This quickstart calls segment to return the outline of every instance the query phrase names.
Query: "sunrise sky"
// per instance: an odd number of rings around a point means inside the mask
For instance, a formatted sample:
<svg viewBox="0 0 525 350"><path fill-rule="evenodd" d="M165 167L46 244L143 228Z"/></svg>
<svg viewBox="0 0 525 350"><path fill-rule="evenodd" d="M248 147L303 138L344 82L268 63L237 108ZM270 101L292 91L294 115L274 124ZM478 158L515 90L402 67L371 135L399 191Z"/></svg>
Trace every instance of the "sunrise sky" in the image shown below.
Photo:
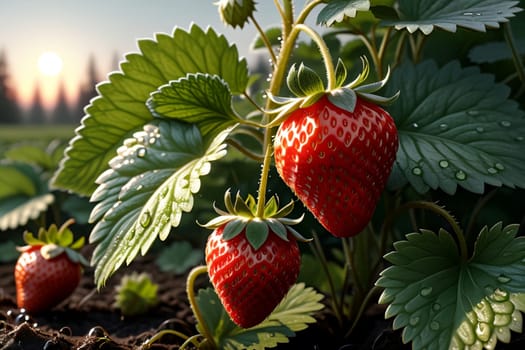
<svg viewBox="0 0 525 350"><path fill-rule="evenodd" d="M248 47L255 35L255 30L252 24L245 25L245 30L234 30L222 24L213 0L18 0L14 1L0 0L0 50L5 52L12 85L16 90L19 103L26 107L31 103L36 83L40 84L42 97L47 108L54 106L58 85L62 81L66 88L69 99L75 100L79 85L85 81L89 56L94 55L101 81L114 68L115 56L120 60L128 52L136 51L136 40L140 38L152 38L156 32L172 33L175 26L187 29L192 22L204 27L211 25L220 33L224 34L231 42L238 43L239 50L244 57L249 55ZM257 5L260 15L256 17L264 28L280 23L275 9L273 0L260 0Z"/></svg>

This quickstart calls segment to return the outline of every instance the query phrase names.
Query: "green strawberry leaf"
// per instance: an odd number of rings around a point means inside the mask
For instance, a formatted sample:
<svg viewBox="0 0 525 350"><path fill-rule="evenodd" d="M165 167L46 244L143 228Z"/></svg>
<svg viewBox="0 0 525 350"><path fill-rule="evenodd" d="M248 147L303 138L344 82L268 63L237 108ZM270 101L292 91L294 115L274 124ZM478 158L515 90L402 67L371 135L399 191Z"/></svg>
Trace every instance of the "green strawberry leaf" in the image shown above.
<svg viewBox="0 0 525 350"><path fill-rule="evenodd" d="M41 178L34 168L26 164L16 163L10 164L0 164L0 196L0 230L13 229L26 224L31 220L36 219L41 213L46 211L49 206L55 199L54 195L48 191L47 183Z"/></svg>
<svg viewBox="0 0 525 350"><path fill-rule="evenodd" d="M331 26L332 24L342 22L346 18L350 17L351 18L355 17L358 11L368 11L370 8L370 0L329 0L326 5L319 13L317 19L317 24L322 25Z"/></svg>
<svg viewBox="0 0 525 350"><path fill-rule="evenodd" d="M288 338L295 336L295 332L303 330L316 321L313 315L325 306L321 303L323 296L310 287L306 287L302 282L293 286L285 297L268 318L258 325L248 329L244 329L235 325L228 316L215 292L212 288L199 290L197 301L207 327L214 332L214 340L218 348L227 350L242 349L262 350L275 347L282 343L289 343Z"/></svg>
<svg viewBox="0 0 525 350"><path fill-rule="evenodd" d="M480 233L476 242L473 255L469 261L462 261L459 254L453 237L443 229L437 234L424 229L419 233L411 233L406 236L407 240L396 242L394 251L387 254L384 258L393 265L383 271L376 284L384 289L379 302L389 304L385 313L386 318L395 317L393 324L394 329L404 328L402 336L405 343L412 342L415 349L448 349L453 344L472 344L479 342L484 345L496 338L503 340L499 333L517 329L518 317L514 311L518 309L523 311L523 301L525 290L525 237L516 237L519 225L511 225L504 227L499 223L490 228L485 227Z"/></svg>
<svg viewBox="0 0 525 350"><path fill-rule="evenodd" d="M278 27L273 27L266 30L265 29L265 34L268 40L272 46L279 46L281 45L282 37L282 28ZM251 46L252 49L257 49L266 48L265 44L260 35L258 35L254 41Z"/></svg>
<svg viewBox="0 0 525 350"><path fill-rule="evenodd" d="M22 162L28 164L33 164L42 168L46 170L52 170L56 165L53 160L50 154L49 154L41 147L34 145L30 145L26 144L13 147L6 151L4 155L5 158L13 161Z"/></svg>
<svg viewBox="0 0 525 350"><path fill-rule="evenodd" d="M485 32L487 28L498 28L500 23L507 22L509 18L513 16L522 9L516 7L519 1L484 0L400 0L398 9L399 15L399 20L393 21L384 21L384 25L392 25L398 30L406 28L411 33L419 30L425 34L429 34L433 31L435 27L452 32L456 32L458 26L476 31Z"/></svg>
<svg viewBox="0 0 525 350"><path fill-rule="evenodd" d="M109 74L109 81L96 86L100 95L86 109L87 114L65 152L65 156L51 183L54 187L64 189L88 196L96 189L95 181L102 172L108 169L108 163L116 154L116 149L134 132L139 130L154 118L145 104L151 94L171 81L184 77L190 73L201 73L220 76L228 85L229 89L234 93L243 93L248 83L248 71L246 59L240 59L236 47L229 44L225 37L218 35L211 27L205 31L193 24L188 32L177 27L172 35L157 34L154 40L138 40L139 53L126 54L126 61L121 64L121 71Z"/></svg>
<svg viewBox="0 0 525 350"><path fill-rule="evenodd" d="M163 86L148 99L147 104L154 116L172 118L191 123L196 123L205 138L209 133L221 130L238 122L239 118L232 109L231 102L231 93L227 84L218 76L198 73L196 74L190 74L183 78L171 82L167 85Z"/></svg>
<svg viewBox="0 0 525 350"><path fill-rule="evenodd" d="M483 193L485 184L496 186L525 187L525 137L525 122L524 113L515 101L509 99L510 88L494 81L494 76L480 73L478 67L461 68L458 62L452 62L439 69L434 62L428 61L416 66L406 64L395 70L384 94L400 91L402 98L387 108L394 119L399 132L399 149L388 187L393 188L409 183L417 191L421 193L438 188L449 194L454 194L458 185L473 193Z"/></svg>
<svg viewBox="0 0 525 350"><path fill-rule="evenodd" d="M203 258L202 250L193 249L191 244L186 241L176 241L167 248L163 249L156 260L156 262L162 271L171 272L178 275L183 274L189 271L189 269L199 264Z"/></svg>
<svg viewBox="0 0 525 350"><path fill-rule="evenodd" d="M505 60L512 60L512 53L508 45L504 42L488 42L477 46L471 49L468 55L470 61L477 64L492 63ZM520 55L525 55L525 40L517 41L517 48Z"/></svg>
<svg viewBox="0 0 525 350"><path fill-rule="evenodd" d="M143 132L137 132L119 148L118 156L109 161L111 168L103 173L97 180L99 186L90 199L99 202L92 211L90 221L97 222L90 235L90 242L98 244L92 256L92 264L96 266L95 280L100 288L106 281L124 262L128 264L140 253L144 255L157 237L164 241L170 232L171 228L179 225L183 212L191 211L194 199L193 194L199 192L201 183L200 177L210 172L210 162L223 157L226 153L224 140L232 129L227 129L213 139L203 138L196 126L172 120L159 120L145 126Z"/></svg>

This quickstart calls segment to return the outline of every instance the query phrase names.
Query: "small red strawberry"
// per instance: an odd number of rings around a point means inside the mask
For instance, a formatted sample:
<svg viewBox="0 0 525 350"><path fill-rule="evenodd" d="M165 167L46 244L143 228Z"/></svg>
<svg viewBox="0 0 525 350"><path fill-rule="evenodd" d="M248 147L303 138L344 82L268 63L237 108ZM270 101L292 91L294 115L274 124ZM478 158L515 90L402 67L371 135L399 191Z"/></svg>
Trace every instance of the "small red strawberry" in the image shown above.
<svg viewBox="0 0 525 350"><path fill-rule="evenodd" d="M291 211L293 202L278 211L275 196L268 203L264 218L253 218L249 203L254 203L252 196L245 203L238 195L235 206L232 205L227 191L228 208L233 209L231 213L219 211L221 216L209 222L206 227L215 227L207 242L205 254L210 279L225 309L233 321L241 327L248 328L259 324L273 311L297 279L300 267L300 253L296 239L305 240L297 232L288 226L301 221L283 218Z"/></svg>
<svg viewBox="0 0 525 350"><path fill-rule="evenodd" d="M297 93L303 95L301 107L291 112L280 126L274 140L274 156L277 170L283 180L326 229L336 237L346 237L355 235L362 231L371 219L381 194L384 189L396 157L398 146L397 130L393 120L387 112L372 101L389 102L390 100L369 94L383 86L385 81L356 88L352 88L365 79L368 70L366 60L364 73L350 85L329 91L323 91L308 95L302 90ZM292 91L304 86L297 82L298 77L288 79ZM293 74L300 74L306 70L302 66L298 72L292 70Z"/></svg>
<svg viewBox="0 0 525 350"><path fill-rule="evenodd" d="M39 312L51 309L70 295L77 287L82 274L82 264L89 264L77 251L84 243L83 237L73 243L73 234L67 227L74 221L70 220L57 229L56 225L51 225L48 230L40 229L37 239L31 233L26 231L23 236L28 245L18 248L21 252L16 264L14 273L16 286L17 306L25 309L29 312Z"/></svg>

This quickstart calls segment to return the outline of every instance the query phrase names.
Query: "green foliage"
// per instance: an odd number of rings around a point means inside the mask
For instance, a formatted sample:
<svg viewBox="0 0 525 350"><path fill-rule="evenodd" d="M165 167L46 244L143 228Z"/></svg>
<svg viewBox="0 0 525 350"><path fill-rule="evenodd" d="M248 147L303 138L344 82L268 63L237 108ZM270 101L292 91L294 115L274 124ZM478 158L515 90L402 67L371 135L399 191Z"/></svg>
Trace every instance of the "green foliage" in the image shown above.
<svg viewBox="0 0 525 350"><path fill-rule="evenodd" d="M231 104L232 95L226 83L218 76L213 76L205 74L190 74L185 77L172 82L168 85L161 87L158 92L153 93L147 104L154 115L158 117L172 118L191 123L196 124L205 138L209 134L233 125L237 123L239 119L233 110Z"/></svg>
<svg viewBox="0 0 525 350"><path fill-rule="evenodd" d="M525 123L524 112L520 110L517 103L509 98L510 90L506 85L494 82L494 77L487 74L481 74L477 68L461 68L458 62L452 62L440 69L432 61L426 61L416 66L407 63L395 71L387 88L387 94L399 90L402 96L408 96L388 108L398 127L400 145L391 180L391 187L398 187L408 182L416 191L423 193L431 189L440 189L449 194L455 194L458 185L474 193L484 193L484 183L494 186L525 187L525 156L524 147Z"/></svg>
<svg viewBox="0 0 525 350"><path fill-rule="evenodd" d="M163 249L155 261L162 271L175 273L177 275L186 273L193 267L199 264L203 259L203 254L201 250L193 248L189 242L185 241L176 241L169 246Z"/></svg>
<svg viewBox="0 0 525 350"><path fill-rule="evenodd" d="M330 26L337 22L341 22L347 17L355 17L358 11L368 11L370 7L370 0L330 0L327 4L320 12L317 18L317 23L323 25Z"/></svg>
<svg viewBox="0 0 525 350"><path fill-rule="evenodd" d="M149 275L145 273L132 272L131 274L124 275L121 279L120 284L115 287L115 301L113 306L119 309L124 316L135 316L143 314L153 307L158 303L158 285L152 281Z"/></svg>
<svg viewBox="0 0 525 350"><path fill-rule="evenodd" d="M197 299L197 303L202 312L206 326L214 332L213 336L216 346L220 349L244 349L261 350L275 347L281 343L287 343L289 337L293 337L295 333L304 329L310 324L316 322L312 315L324 307L321 301L323 296L301 283L293 286L285 297L267 319L258 325L248 329L241 328L234 324L230 319L213 289L206 289L200 290Z"/></svg>
<svg viewBox="0 0 525 350"><path fill-rule="evenodd" d="M472 257L467 261L462 261L452 236L443 229L437 234L427 230L406 235L407 240L394 243L395 250L386 255L385 259L393 265L382 272L376 285L385 288L379 302L389 304L385 314L387 318L395 316L394 329L403 328L403 342L413 342L414 348L441 349L449 349L452 343L471 345L478 341L484 345L490 342L495 343L496 338L508 341L510 337L498 336L499 333L517 329L518 322L513 320L513 316L517 318L514 310L523 310L521 301L525 292L525 237L516 237L518 225L510 225L505 227L500 223L490 228L484 228L477 239ZM519 294L512 297L510 293Z"/></svg>
<svg viewBox="0 0 525 350"><path fill-rule="evenodd" d="M193 24L189 32L176 28L172 35L158 34L154 40L141 40L137 43L141 53L131 53L126 56L126 61L121 64L121 72L112 73L109 77L109 82L98 85L99 97L93 100L86 110L88 115L83 121L82 126L76 130L77 136L72 139L61 167L55 174L53 181L55 187L70 190L83 195L91 195L96 187L95 179L108 168L108 164L124 141L132 133L140 130L154 118L145 104L151 94L171 81L182 78L191 73L199 73L216 75L222 78L233 93L243 93L248 83L248 71L246 59L240 59L236 47L230 45L224 36L220 36L211 28L205 31Z"/></svg>
<svg viewBox="0 0 525 350"><path fill-rule="evenodd" d="M455 32L458 26L484 32L488 28L499 27L499 23L505 22L517 12L521 10L517 6L518 1L484 0L457 0L453 1L445 0L399 0L399 20L393 21L386 21L386 25L394 25L397 30L405 28L411 33L419 30L425 34L429 34L433 31L435 27L448 31Z"/></svg>
<svg viewBox="0 0 525 350"><path fill-rule="evenodd" d="M245 155L261 165L260 177L247 172L244 166L219 168L226 174L207 178L218 187L258 188L258 196L229 202L207 226L225 225L223 233L226 240L244 231L254 247L261 247L270 230L283 237L300 235L290 228L292 209L280 210L275 199L265 200L269 191L282 195L287 189L271 177L273 132L291 111L311 104L327 92L319 72L327 73L327 82L346 89L332 89L329 98L350 111L358 96L369 100L373 92L401 98L386 108L395 120L399 135L399 149L387 191L364 235L338 241L343 249L333 249L334 241L322 238L314 250L317 259L305 256L301 279L328 293L340 328L349 337L374 295L373 282L385 264L381 257L409 225L429 228L406 236L385 259L393 265L383 271L376 285L384 289L380 302L389 304L386 313L396 329L403 328L403 340L418 348L434 349L494 347L497 341L509 342L511 331L520 331L525 308L523 238L517 238L517 226L499 224L479 231L478 217L487 210L490 218L512 217L512 222L524 222L519 209L525 187L525 122L524 103L523 31L508 23L520 10L517 1L477 0L334 0L306 2L302 9L292 0L275 2L283 25L265 30L259 28L252 5L229 25L242 27L249 18L260 32L252 47L267 50L272 69L261 91L251 91L258 76L249 74L246 60L239 58L238 49L212 29L203 30L195 25L187 31L176 28L172 35L157 34L154 40L139 40L139 52L127 55L120 72L110 74L109 81L98 85L99 97L93 100L52 181L54 187L89 196L97 204L89 218L95 224L89 240L96 245L92 259L99 288L124 263L128 264L139 254L145 254L157 238L163 241L191 210L195 216L194 200L206 200L200 185L211 169L210 163L225 156L227 144L239 151L235 158L241 165ZM279 345L314 321L312 315L323 307L319 294L299 283L268 319L252 329L240 329L229 319L213 289L200 290L196 303L189 297L197 317L199 335L187 339L196 346L216 345L219 349L262 349ZM202 258L187 244L174 244L157 261L179 274ZM0 197L37 196L42 187L24 169L1 170L21 173L20 180L0 185ZM429 205L418 205L420 199L461 207L461 222L467 222L466 236L449 214ZM42 153L20 150L8 156L45 167L48 160ZM457 242L437 221L413 208L432 209L446 219L457 236ZM307 29L307 18L318 9L317 24L329 27L321 36ZM501 187L506 187L508 206L489 203ZM299 33L312 35L313 43L297 41ZM340 260L324 256L323 249L339 252ZM306 230L317 230L317 226L306 216ZM358 78L346 86L347 73ZM375 96L376 104L393 101ZM377 83L366 83L368 72ZM469 260L467 246L475 245ZM238 5L233 1L223 1L221 5ZM234 7L226 14L239 16Z"/></svg>
<svg viewBox="0 0 525 350"><path fill-rule="evenodd" d="M231 130L227 129L213 139L203 139L198 129L194 126L173 121L169 122L161 120L144 126L144 131L134 133L133 137L125 140L116 157L109 162L111 169L107 170L97 179L98 187L91 199L99 202L92 211L90 222L97 222L90 235L90 242L98 243L91 260L95 268L95 279L99 288L125 261L128 265L139 253L145 254L157 237L164 241L172 228L178 226L183 212L189 212L193 207L193 195L200 190L200 177L209 173L211 167L210 162L223 157L226 153L223 142Z"/></svg>
<svg viewBox="0 0 525 350"><path fill-rule="evenodd" d="M0 230L13 229L26 224L31 220L36 219L41 213L46 211L48 207L55 199L54 195L49 192L46 182L34 168L26 164L18 163L8 163L4 164L0 164L0 196Z"/></svg>

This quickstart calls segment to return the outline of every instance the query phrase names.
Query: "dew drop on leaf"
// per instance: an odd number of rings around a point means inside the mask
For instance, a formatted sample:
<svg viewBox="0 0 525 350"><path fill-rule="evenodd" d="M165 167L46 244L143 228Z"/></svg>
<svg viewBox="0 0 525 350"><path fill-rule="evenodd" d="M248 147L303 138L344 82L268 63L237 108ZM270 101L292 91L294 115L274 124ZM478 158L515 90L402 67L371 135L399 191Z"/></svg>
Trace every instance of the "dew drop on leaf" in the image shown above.
<svg viewBox="0 0 525 350"><path fill-rule="evenodd" d="M140 225L145 228L149 226L151 223L151 218L152 220L151 213L148 211L147 211L143 213L140 218Z"/></svg>
<svg viewBox="0 0 525 350"><path fill-rule="evenodd" d="M484 342L488 341L491 335L491 326L484 322L479 322L476 327L475 333L476 332L478 339Z"/></svg>
<svg viewBox="0 0 525 350"><path fill-rule="evenodd" d="M447 168L449 166L449 162L446 160L443 160L439 161L439 166L442 168Z"/></svg>
<svg viewBox="0 0 525 350"><path fill-rule="evenodd" d="M432 321L430 324L430 329L434 331L438 331L440 328L440 323L437 321Z"/></svg>
<svg viewBox="0 0 525 350"><path fill-rule="evenodd" d="M455 175L455 176L457 180L462 180L460 181L466 180L467 176L467 175L464 171L460 170L458 170Z"/></svg>
<svg viewBox="0 0 525 350"><path fill-rule="evenodd" d="M491 167L487 169L488 173L491 174L497 174L498 172L498 170L492 167Z"/></svg>
<svg viewBox="0 0 525 350"><path fill-rule="evenodd" d="M432 287L425 287L427 288L422 288L420 291L420 295L426 297L430 295L432 293L433 289Z"/></svg>
<svg viewBox="0 0 525 350"><path fill-rule="evenodd" d="M142 147L138 149L136 153L139 158L143 158L146 155L147 151L145 148Z"/></svg>
<svg viewBox="0 0 525 350"><path fill-rule="evenodd" d="M518 142L522 142L525 138L522 136L518 136L514 139Z"/></svg>
<svg viewBox="0 0 525 350"><path fill-rule="evenodd" d="M467 111L467 114L470 116L476 116L480 114L480 112L476 110L471 110Z"/></svg>
<svg viewBox="0 0 525 350"><path fill-rule="evenodd" d="M505 168L501 163L497 163L493 166L497 169L500 170L500 171L505 169Z"/></svg>
<svg viewBox="0 0 525 350"><path fill-rule="evenodd" d="M411 326L415 326L418 325L418 324L420 320L419 316L412 316L409 321L409 323Z"/></svg>
<svg viewBox="0 0 525 350"><path fill-rule="evenodd" d="M412 126L413 128L417 128L420 126L416 123L413 123Z"/></svg>
<svg viewBox="0 0 525 350"><path fill-rule="evenodd" d="M470 345L474 343L476 339L476 337L474 331L471 327L471 324L467 321L465 321L461 323L461 325L456 329L457 334L463 343Z"/></svg>
<svg viewBox="0 0 525 350"><path fill-rule="evenodd" d="M482 133L486 130L482 127L476 127L476 129L475 129L477 133Z"/></svg>
<svg viewBox="0 0 525 350"><path fill-rule="evenodd" d="M438 311L441 309L441 305L438 303L434 303L432 306L432 310L437 312Z"/></svg>
<svg viewBox="0 0 525 350"><path fill-rule="evenodd" d="M417 176L423 175L422 174L422 169L419 167L414 167L412 170L412 174L416 175Z"/></svg>
<svg viewBox="0 0 525 350"><path fill-rule="evenodd" d="M444 123L443 123L439 125L439 128L443 131L448 129L448 125Z"/></svg>
<svg viewBox="0 0 525 350"><path fill-rule="evenodd" d="M510 121L501 121L499 124L503 127L510 127L512 125Z"/></svg>
<svg viewBox="0 0 525 350"><path fill-rule="evenodd" d="M497 277L498 282L503 283L507 283L511 281L511 278L507 276L503 275L501 275Z"/></svg>

